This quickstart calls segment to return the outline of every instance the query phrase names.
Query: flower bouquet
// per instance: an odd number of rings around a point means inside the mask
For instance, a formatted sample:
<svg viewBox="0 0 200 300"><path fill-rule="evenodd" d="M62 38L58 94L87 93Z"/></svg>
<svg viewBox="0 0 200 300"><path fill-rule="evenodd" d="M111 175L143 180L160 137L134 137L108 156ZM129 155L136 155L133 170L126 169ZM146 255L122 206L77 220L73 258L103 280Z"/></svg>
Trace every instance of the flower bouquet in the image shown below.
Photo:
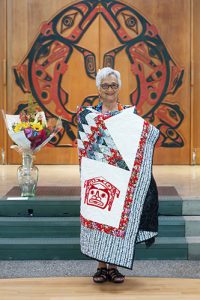
<svg viewBox="0 0 200 300"><path fill-rule="evenodd" d="M9 135L15 144L10 147L16 150L22 154L22 165L18 169L18 179L19 185L21 189L21 197L28 197L35 196L38 178L38 168L33 165L33 155L37 152L51 140L62 128L62 123L59 118L53 126L52 119L47 122L45 115L43 111L39 111L36 105L33 101L32 96L29 99L28 107L18 115L12 115L6 114L2 111Z"/></svg>

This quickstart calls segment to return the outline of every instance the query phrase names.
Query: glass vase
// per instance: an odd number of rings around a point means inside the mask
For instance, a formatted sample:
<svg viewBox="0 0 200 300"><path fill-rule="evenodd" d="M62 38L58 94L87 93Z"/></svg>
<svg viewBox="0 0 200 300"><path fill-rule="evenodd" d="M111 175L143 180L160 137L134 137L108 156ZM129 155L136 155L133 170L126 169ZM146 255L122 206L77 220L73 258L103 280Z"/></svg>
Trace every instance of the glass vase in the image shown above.
<svg viewBox="0 0 200 300"><path fill-rule="evenodd" d="M33 165L33 154L30 152L23 151L22 154L22 164L18 169L17 171L18 181L21 191L21 196L24 197L34 197L36 193L36 189L38 180L38 173L39 171L37 167Z"/></svg>

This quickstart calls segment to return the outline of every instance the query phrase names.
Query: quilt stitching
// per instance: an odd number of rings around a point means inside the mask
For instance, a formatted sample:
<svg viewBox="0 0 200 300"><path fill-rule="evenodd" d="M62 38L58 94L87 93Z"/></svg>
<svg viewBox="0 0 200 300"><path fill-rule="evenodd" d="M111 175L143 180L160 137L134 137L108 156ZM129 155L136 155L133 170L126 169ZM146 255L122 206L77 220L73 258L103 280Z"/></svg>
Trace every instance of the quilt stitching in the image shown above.
<svg viewBox="0 0 200 300"><path fill-rule="evenodd" d="M82 123L86 124L85 118L88 114L85 113L85 110L79 110L78 118L79 118L78 138L79 154L79 162L81 163L82 157L86 157L107 163L118 167L126 170L130 170L129 169L126 163L123 159L107 129L104 122L110 116L97 115L94 119L97 126L91 126L90 128L91 134L87 128L87 134L84 130ZM92 114L92 111L88 112ZM82 111L84 113L82 116ZM87 123L88 127L90 125Z"/></svg>
<svg viewBox="0 0 200 300"><path fill-rule="evenodd" d="M149 129L150 125L148 122L144 121L143 128L137 152L136 157L129 181L126 195L123 210L121 217L120 223L118 228L85 219L81 214L81 221L82 225L86 227L91 229L95 229L106 233L112 235L119 237L124 238L126 233L126 229L128 225L129 217L131 209L132 201L135 188L138 179L138 175L142 161L143 157L144 148L148 134ZM89 142L84 144L85 149L79 149L79 158L86 157L92 158L96 160L96 156L91 150L91 153L88 152L88 149L95 138L95 135L101 134L102 129L105 133L107 129L104 122L105 119L109 118L109 116L98 115L95 119L97 126L93 132L88 138ZM112 156L104 155L104 161L110 164L118 167L120 162L123 166L123 160L119 152L115 149L110 149ZM97 129L100 128L101 130Z"/></svg>

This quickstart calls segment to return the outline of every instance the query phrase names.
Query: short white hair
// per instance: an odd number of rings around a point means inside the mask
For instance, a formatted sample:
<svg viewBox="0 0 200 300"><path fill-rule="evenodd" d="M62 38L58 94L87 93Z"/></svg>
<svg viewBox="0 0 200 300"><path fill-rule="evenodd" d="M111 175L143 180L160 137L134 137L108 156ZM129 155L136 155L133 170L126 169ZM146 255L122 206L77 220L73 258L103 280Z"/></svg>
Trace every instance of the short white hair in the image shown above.
<svg viewBox="0 0 200 300"><path fill-rule="evenodd" d="M108 76L110 75L114 75L116 78L118 82L120 88L121 86L121 82L120 73L116 70L113 69L109 67L105 67L101 69L100 68L96 76L96 85L99 90L102 80L104 79Z"/></svg>

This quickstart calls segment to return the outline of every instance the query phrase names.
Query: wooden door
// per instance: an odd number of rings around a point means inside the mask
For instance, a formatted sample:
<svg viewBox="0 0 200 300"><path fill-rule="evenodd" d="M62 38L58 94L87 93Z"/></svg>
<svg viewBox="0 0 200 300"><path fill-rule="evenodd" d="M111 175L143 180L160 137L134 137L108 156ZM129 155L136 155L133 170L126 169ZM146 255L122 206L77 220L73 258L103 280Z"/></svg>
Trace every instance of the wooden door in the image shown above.
<svg viewBox="0 0 200 300"><path fill-rule="evenodd" d="M133 2L127 0L126 5L118 4L109 5L110 14L100 19L100 57L101 65L106 64L120 70L122 77L122 89L120 97L121 102L136 105L138 113L160 129L161 134L155 151L154 160L155 164L190 164L190 140L191 136L190 127L191 116L190 111L190 1L174 0L161 0L143 1L137 0ZM101 12L104 14L104 7Z"/></svg>
<svg viewBox="0 0 200 300"><path fill-rule="evenodd" d="M7 70L8 74L7 91L7 112L14 113L27 103L27 91L31 91L38 102L48 115L62 116L64 127L63 134L50 145L38 153L36 163L43 164L78 164L76 148L72 147L75 143L76 129L76 123L75 114L77 105L85 104L94 104L98 101L95 83L95 77L96 71L104 66L111 66L121 71L122 81L122 88L120 94L121 103L136 104L139 114L147 119L160 129L161 137L155 152L154 164L190 164L191 136L190 59L191 39L190 11L191 7L190 0L171 0L133 1L127 0L121 4L114 1L73 1L59 0L55 1L47 0L7 0L7 39L9 47L7 49ZM19 155L9 148L11 142L8 138L8 163L13 164L21 162Z"/></svg>
<svg viewBox="0 0 200 300"><path fill-rule="evenodd" d="M59 141L56 146L52 145L41 150L37 155L37 163L46 164L74 164L78 163L77 154L77 149L72 147L76 134L76 121L74 117L76 113L77 105L80 105L88 95L95 96L96 92L94 81L94 75L97 69L91 70L94 65L92 59L96 59L96 65L99 65L98 59L99 37L99 25L98 16L93 20L93 15L85 19L81 29L83 32L87 30L87 34L77 33L77 39L76 44L71 36L83 18L82 14L87 14L89 11L86 5L76 5L76 7L69 7L69 1L62 0L58 1L44 0L45 1L35 0L24 0L20 1L12 0L8 0L8 14L10 22L8 22L8 40L10 46L8 50L8 74L9 79L8 92L8 112L12 113L20 109L20 105L27 104L27 95L23 92L31 91L41 106L47 113L57 117L61 115L64 125L64 132ZM8 148L9 163L21 162L18 154ZM51 88L55 88L52 95L50 92L51 99L46 97L48 92L46 88L50 76L52 81ZM55 27L53 39L46 32L48 26L50 29L52 22ZM49 64L42 69L43 60L49 60ZM55 69L59 63L61 68L60 72ZM88 56L87 49L90 48L91 60ZM31 72L31 81L29 77L28 72ZM47 77L47 73L49 78L46 80L43 75ZM17 86L15 79L19 80ZM61 16L57 16L61 10ZM59 89L55 89L59 84ZM42 41L39 40L42 35ZM49 57L47 52L50 51ZM89 77L87 72L90 72ZM66 12L63 10L67 8Z"/></svg>

